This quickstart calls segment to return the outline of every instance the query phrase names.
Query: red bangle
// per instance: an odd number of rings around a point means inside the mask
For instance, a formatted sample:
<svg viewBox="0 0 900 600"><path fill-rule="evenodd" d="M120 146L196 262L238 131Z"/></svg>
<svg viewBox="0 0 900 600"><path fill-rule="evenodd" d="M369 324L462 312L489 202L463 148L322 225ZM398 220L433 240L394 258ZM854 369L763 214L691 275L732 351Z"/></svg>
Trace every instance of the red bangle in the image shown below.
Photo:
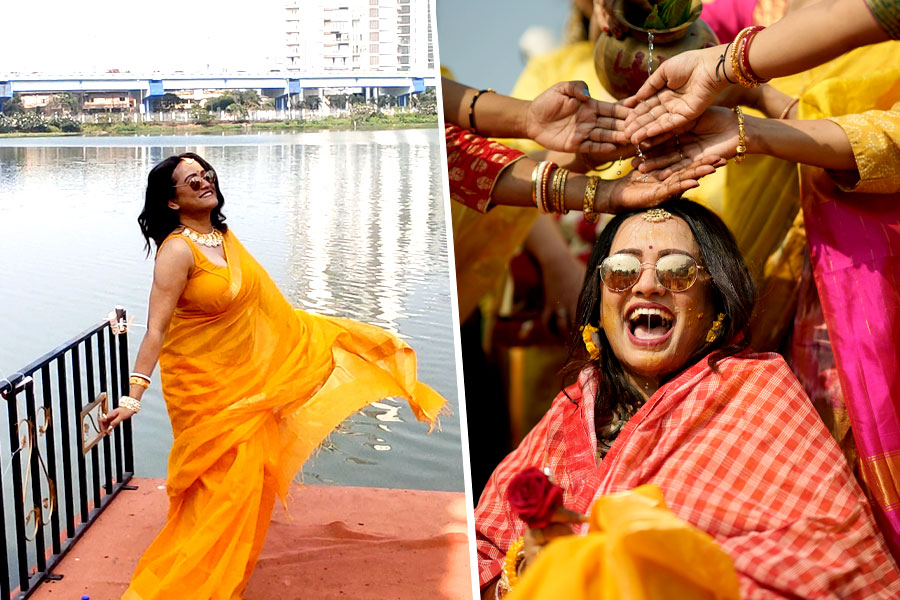
<svg viewBox="0 0 900 600"><path fill-rule="evenodd" d="M544 171L541 183L542 189L543 212L551 212L550 199L550 184L552 171L558 168L558 166L550 161Z"/></svg>
<svg viewBox="0 0 900 600"><path fill-rule="evenodd" d="M742 41L741 58L741 65L745 75L755 84L759 85L770 81L770 79L762 79L757 76L750 66L749 57L749 49L752 39L761 31L766 28L758 25L750 28Z"/></svg>

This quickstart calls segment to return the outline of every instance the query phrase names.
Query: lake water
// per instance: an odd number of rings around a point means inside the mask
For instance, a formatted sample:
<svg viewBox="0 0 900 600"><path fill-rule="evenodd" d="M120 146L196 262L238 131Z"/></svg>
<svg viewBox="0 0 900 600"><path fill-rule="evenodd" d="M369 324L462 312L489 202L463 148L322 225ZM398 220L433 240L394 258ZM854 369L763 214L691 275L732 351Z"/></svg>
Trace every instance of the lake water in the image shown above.
<svg viewBox="0 0 900 600"><path fill-rule="evenodd" d="M145 323L153 260L145 258L136 218L141 209L147 172L163 157L186 151L196 152L212 163L219 175L229 225L295 306L314 312L350 317L398 332L417 351L420 378L448 399L451 415L442 417L440 430L429 435L403 402L388 400L348 419L303 469L304 482L457 491L464 490L444 202L442 198L440 136L437 128L388 131L250 135L0 139L0 379L102 319L117 303L125 306L137 324ZM138 476L164 477L172 435L156 376L135 423L135 469ZM130 337L132 362L144 330L134 327ZM6 442L4 456L9 456L8 433L0 436Z"/></svg>

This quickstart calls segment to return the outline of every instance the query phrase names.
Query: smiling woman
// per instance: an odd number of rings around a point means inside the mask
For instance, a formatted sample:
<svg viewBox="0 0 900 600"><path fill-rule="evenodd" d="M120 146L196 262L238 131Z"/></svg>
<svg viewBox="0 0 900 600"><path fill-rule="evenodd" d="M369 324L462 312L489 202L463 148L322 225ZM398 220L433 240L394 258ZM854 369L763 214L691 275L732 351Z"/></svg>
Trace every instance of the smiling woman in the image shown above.
<svg viewBox="0 0 900 600"><path fill-rule="evenodd" d="M182 597L187 589L194 600L241 598L263 545L276 495L284 500L289 484L310 453L345 418L370 403L388 397L406 397L417 417L433 423L444 399L416 378L416 358L410 347L386 330L347 319L320 316L293 309L266 273L225 224L220 180L210 164L196 154L186 153L163 160L149 173L145 205L138 220L149 251L153 242L157 248L147 327L130 380L129 395L119 398L119 405L100 420L107 431L137 414L157 361L174 440L169 459L167 488L170 504L166 525L141 558L124 598L134 600Z"/></svg>
<svg viewBox="0 0 900 600"><path fill-rule="evenodd" d="M766 598L811 597L893 598L900 592L900 577L873 522L870 508L843 456L781 356L746 352L754 295L752 281L732 235L716 215L692 201L675 200L654 209L620 214L603 230L591 256L577 311L582 332L574 338L568 370L578 379L557 397L549 412L493 474L476 510L480 580L485 597L493 597L504 562L526 572L538 548L553 537L573 533L569 526L554 522L544 530L528 530L505 500L511 478L528 466L543 469L565 490L565 507L585 514L596 497L650 483L658 484L672 513L713 537L732 560L738 575L741 597ZM522 548L521 559L505 556L510 547Z"/></svg>

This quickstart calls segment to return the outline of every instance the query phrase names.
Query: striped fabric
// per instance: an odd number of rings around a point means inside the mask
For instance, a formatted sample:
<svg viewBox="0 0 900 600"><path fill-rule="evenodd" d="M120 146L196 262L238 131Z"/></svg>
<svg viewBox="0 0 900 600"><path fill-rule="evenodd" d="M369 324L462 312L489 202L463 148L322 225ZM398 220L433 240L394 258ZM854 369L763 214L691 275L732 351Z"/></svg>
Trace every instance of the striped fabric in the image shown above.
<svg viewBox="0 0 900 600"><path fill-rule="evenodd" d="M511 514L503 498L510 479L526 466L549 467L554 480L566 490L565 506L585 513L596 496L629 489L648 482L660 485L671 512L711 535L734 560L743 598L900 598L900 576L873 521L871 509L840 452L792 373L778 354L747 354L722 360L716 374L702 360L659 389L624 428L605 459L597 465L592 402L597 387L590 371L582 372L579 382L557 398L545 417L516 450L499 465L475 509L480 579L483 588L498 575L506 548L524 532L524 525Z"/></svg>

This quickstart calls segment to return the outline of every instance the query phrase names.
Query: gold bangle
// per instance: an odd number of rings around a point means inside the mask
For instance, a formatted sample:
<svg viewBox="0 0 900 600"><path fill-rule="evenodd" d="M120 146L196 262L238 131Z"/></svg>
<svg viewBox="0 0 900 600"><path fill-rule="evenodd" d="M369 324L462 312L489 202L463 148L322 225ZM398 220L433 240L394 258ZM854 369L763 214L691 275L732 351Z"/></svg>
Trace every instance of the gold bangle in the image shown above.
<svg viewBox="0 0 900 600"><path fill-rule="evenodd" d="M150 384L149 381L141 377L132 374L129 378L129 385L136 385L144 389L148 389Z"/></svg>
<svg viewBox="0 0 900 600"><path fill-rule="evenodd" d="M534 167L532 171L531 182L532 180L532 201L536 208L540 208L538 200L538 193L537 182L539 179L539 172L541 168L541 164L539 161Z"/></svg>
<svg viewBox="0 0 900 600"><path fill-rule="evenodd" d="M794 97L788 104L782 112L780 116L779 115L779 120L783 120L787 118L792 108L799 103L799 97Z"/></svg>
<svg viewBox="0 0 900 600"><path fill-rule="evenodd" d="M560 168L561 174L558 195L558 203L557 208L558 212L564 215L568 214L569 210L566 206L565 199L565 193L569 171L568 169Z"/></svg>
<svg viewBox="0 0 900 600"><path fill-rule="evenodd" d="M126 408L136 413L140 412L141 408L141 401L130 396L120 396L118 406Z"/></svg>
<svg viewBox="0 0 900 600"><path fill-rule="evenodd" d="M588 176L588 181L585 190L583 200L583 215L585 220L589 223L596 223L599 217L594 208L596 191L600 180L600 178L596 176Z"/></svg>
<svg viewBox="0 0 900 600"><path fill-rule="evenodd" d="M745 134L745 130L744 117L741 109L739 106L735 106L733 110L737 116L738 122L739 143L736 149L735 161L739 164L743 162L747 150Z"/></svg>
<svg viewBox="0 0 900 600"><path fill-rule="evenodd" d="M739 84L745 87L752 88L758 87L761 83L755 83L744 73L740 57L742 43L752 27L747 27L740 31L733 41L730 58L734 74Z"/></svg>

